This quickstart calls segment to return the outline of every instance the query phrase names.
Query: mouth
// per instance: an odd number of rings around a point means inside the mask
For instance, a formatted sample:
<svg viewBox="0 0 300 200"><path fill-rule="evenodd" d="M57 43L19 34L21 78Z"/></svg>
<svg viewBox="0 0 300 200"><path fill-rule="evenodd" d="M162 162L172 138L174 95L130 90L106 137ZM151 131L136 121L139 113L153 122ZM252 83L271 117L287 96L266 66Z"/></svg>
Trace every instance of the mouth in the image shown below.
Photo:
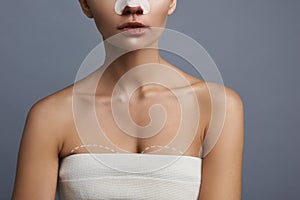
<svg viewBox="0 0 300 200"><path fill-rule="evenodd" d="M134 21L130 21L132 22L127 22L122 24L117 28L122 31L122 33L126 35L126 36L135 37L143 35L149 30L149 26L147 26L140 22Z"/></svg>
<svg viewBox="0 0 300 200"><path fill-rule="evenodd" d="M119 26L118 27L119 30L125 30L132 29L136 29L149 28L149 26L147 26L140 22L134 21L130 22L128 22L124 23Z"/></svg>

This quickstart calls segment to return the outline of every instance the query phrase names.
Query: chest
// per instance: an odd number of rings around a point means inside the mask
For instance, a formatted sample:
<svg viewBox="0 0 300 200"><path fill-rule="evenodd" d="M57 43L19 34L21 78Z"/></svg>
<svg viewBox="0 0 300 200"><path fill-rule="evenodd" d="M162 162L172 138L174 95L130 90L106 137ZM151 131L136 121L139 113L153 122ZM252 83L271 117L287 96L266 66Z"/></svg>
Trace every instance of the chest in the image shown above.
<svg viewBox="0 0 300 200"><path fill-rule="evenodd" d="M81 104L77 110L73 120L74 124L69 126L70 127L68 136L64 146L63 154L66 156L71 150L75 153L83 153L89 151L98 152L124 151L134 153L149 153L159 151L165 154L180 154L198 156L202 143L202 138L207 120L207 115L201 107L199 103L186 95L185 99L179 99L174 97L162 98L147 98L137 101L133 100L127 102L121 99L117 99L114 101L106 101L96 102L95 107L92 107ZM88 151L86 147L89 146Z"/></svg>

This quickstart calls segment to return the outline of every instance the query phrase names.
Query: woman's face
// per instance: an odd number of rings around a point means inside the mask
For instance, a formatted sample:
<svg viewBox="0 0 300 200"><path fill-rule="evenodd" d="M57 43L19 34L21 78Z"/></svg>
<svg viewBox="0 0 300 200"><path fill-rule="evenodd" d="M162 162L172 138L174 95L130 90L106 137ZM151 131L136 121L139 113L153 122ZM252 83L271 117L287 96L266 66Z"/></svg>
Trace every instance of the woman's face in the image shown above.
<svg viewBox="0 0 300 200"><path fill-rule="evenodd" d="M171 15L174 11L176 7L176 0L148 0L150 7L150 12L146 14L142 14L139 12L134 12L138 9L133 9L128 8L130 14L124 14L120 15L116 13L115 8L115 4L117 0L79 0L79 1L84 12L89 18L94 18L95 23L103 38L106 39L113 35L117 34L123 31L117 28L122 24L129 21L137 21L142 23L147 26L164 28L165 27L168 15Z"/></svg>

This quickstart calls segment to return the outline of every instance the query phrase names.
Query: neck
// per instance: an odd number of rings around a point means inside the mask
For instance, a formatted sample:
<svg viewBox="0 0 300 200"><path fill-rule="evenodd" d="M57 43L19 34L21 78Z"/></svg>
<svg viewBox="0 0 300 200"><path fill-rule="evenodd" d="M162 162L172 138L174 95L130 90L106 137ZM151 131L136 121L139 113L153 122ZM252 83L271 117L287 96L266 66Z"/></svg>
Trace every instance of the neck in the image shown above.
<svg viewBox="0 0 300 200"><path fill-rule="evenodd" d="M124 92L127 94L132 91L133 88L139 87L139 91L144 92L146 87L150 87L143 84L146 79L155 80L161 73L157 70L147 70L147 74L139 70L134 70L141 65L152 63L160 64L164 60L160 56L157 46L155 43L155 47L149 48L139 49L132 51L128 52L124 50L111 46L105 45L106 53L105 63L108 63L108 66L103 75L104 82L107 87L105 89L112 91L113 87L119 80L124 74L130 70L132 70L128 75L122 82L118 83L118 87L119 91ZM122 55L114 60L114 56L122 54Z"/></svg>

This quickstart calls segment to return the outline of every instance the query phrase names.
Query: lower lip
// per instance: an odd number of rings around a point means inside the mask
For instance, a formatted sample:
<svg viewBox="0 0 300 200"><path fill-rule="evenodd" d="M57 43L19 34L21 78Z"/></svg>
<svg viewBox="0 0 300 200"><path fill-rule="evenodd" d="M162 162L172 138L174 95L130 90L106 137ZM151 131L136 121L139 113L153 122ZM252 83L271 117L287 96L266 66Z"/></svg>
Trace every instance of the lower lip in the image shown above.
<svg viewBox="0 0 300 200"><path fill-rule="evenodd" d="M139 36L144 34L149 28L147 27L143 27L141 28L124 28L122 29L123 33L129 36Z"/></svg>

